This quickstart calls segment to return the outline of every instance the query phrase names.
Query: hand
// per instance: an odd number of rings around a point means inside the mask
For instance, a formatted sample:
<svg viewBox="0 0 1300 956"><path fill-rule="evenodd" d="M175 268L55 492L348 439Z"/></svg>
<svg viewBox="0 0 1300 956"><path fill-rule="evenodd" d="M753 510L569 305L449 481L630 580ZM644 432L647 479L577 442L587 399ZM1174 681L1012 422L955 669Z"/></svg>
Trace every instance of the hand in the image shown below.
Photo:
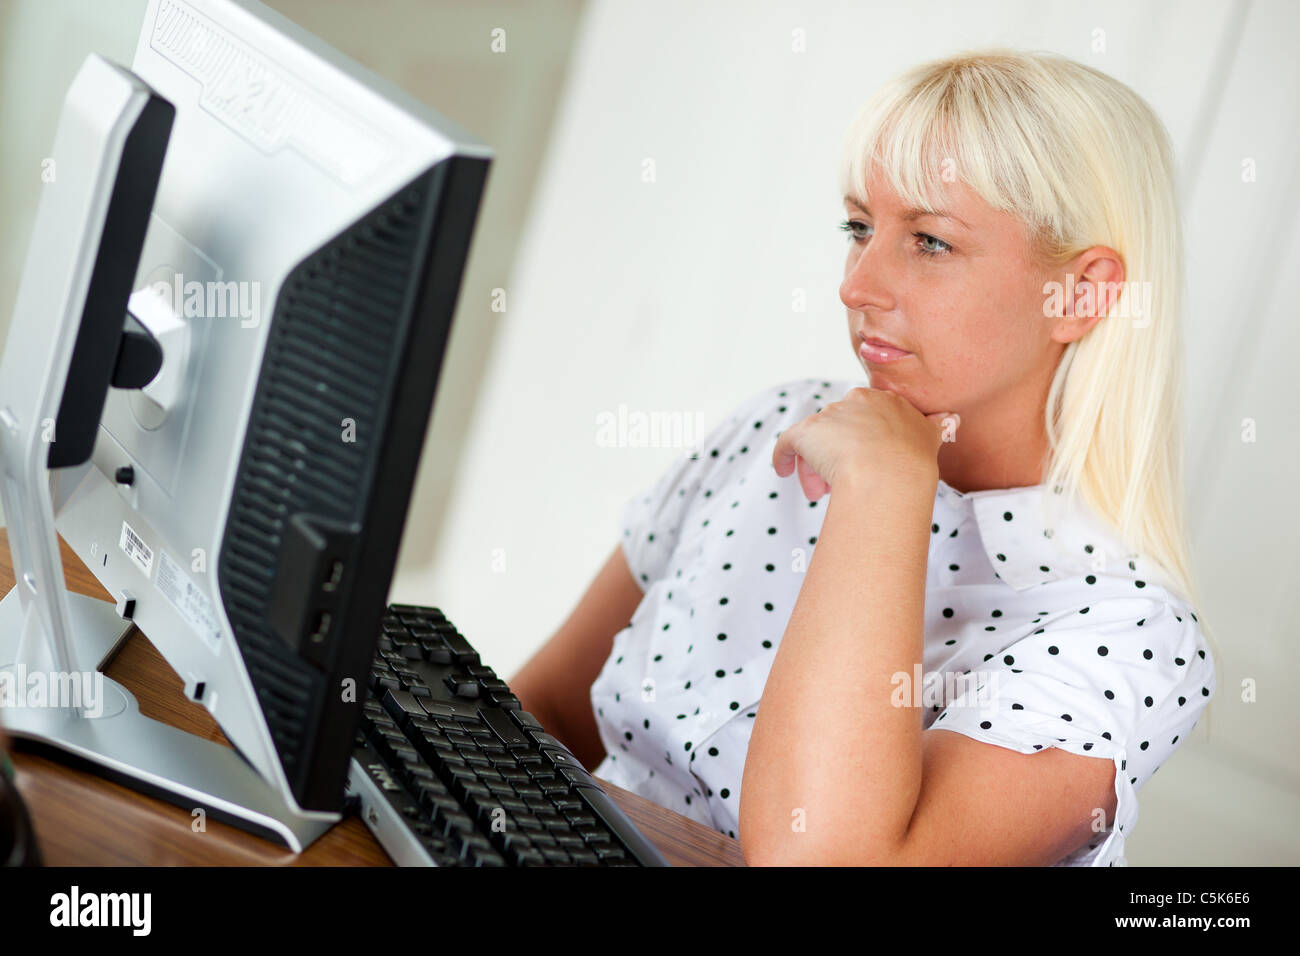
<svg viewBox="0 0 1300 956"><path fill-rule="evenodd" d="M817 501L845 476L870 474L890 480L915 481L937 467L937 454L944 441L951 441L961 418L956 413L942 412L924 415L903 398L889 391L858 387L847 393L841 401L829 403L819 412L780 432L771 459L778 476L785 477L797 468L801 485L807 498Z"/></svg>

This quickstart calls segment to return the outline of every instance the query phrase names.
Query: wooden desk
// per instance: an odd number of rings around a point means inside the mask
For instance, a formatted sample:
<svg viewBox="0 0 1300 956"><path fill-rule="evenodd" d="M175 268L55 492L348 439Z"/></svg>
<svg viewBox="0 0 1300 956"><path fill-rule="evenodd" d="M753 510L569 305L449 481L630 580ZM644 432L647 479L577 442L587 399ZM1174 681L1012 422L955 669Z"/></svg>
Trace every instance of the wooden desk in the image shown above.
<svg viewBox="0 0 1300 956"><path fill-rule="evenodd" d="M204 832L193 832L190 812L101 778L30 753L17 752L13 754L18 787L28 805L47 866L116 865L391 865L390 859L358 817L347 817L301 854L210 819ZM226 740L208 711L184 697L182 681L137 628L105 672L136 695L142 714L225 744ZM745 865L737 842L644 798L601 781L611 795L673 865L698 866ZM74 591L106 600L109 595L64 542L60 541L68 587ZM6 533L0 529L0 593L8 593L15 581Z"/></svg>

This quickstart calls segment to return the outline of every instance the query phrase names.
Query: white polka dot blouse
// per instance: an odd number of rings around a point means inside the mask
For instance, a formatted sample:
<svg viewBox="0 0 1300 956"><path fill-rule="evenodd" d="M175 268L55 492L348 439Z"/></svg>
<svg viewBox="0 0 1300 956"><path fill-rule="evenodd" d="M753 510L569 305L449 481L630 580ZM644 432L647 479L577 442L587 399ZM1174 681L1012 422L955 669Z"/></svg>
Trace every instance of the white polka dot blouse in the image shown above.
<svg viewBox="0 0 1300 956"><path fill-rule="evenodd" d="M1052 747L1115 762L1117 811L1109 826L1055 865L1090 866L1124 865L1124 841L1138 817L1137 792L1186 737L1216 690L1214 662L1195 614L1154 566L1128 551L1095 514L1039 486L960 493L939 480L930 531L922 670L924 728L942 728L1027 754ZM735 838L745 756L764 686L818 538L829 495L809 503L794 474L780 479L770 464L776 434L865 383L807 379L766 388L744 400L723 422L624 507L621 543L631 572L645 593L629 625L615 636L610 655L590 691L606 754L595 774Z"/></svg>

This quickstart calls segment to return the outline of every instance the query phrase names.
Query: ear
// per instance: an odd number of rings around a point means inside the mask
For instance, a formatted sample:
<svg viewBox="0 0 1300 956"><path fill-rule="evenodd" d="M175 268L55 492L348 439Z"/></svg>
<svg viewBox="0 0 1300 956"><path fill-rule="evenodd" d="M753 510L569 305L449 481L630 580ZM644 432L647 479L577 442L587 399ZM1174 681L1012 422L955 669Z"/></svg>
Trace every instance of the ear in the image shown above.
<svg viewBox="0 0 1300 956"><path fill-rule="evenodd" d="M1076 257L1059 279L1067 292L1063 298L1064 315L1059 317L1052 333L1052 340L1067 344L1081 338L1109 313L1117 301L1125 280L1125 267L1122 259L1116 251L1106 246L1094 246Z"/></svg>

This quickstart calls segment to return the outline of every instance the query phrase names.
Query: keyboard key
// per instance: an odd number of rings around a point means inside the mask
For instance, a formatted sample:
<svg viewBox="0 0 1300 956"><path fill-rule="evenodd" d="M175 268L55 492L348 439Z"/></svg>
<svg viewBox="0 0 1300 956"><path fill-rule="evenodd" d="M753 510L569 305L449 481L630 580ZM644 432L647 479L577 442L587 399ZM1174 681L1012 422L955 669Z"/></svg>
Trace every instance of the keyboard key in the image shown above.
<svg viewBox="0 0 1300 956"><path fill-rule="evenodd" d="M442 638L452 652L458 664L481 664L478 654L464 637L454 630L442 633Z"/></svg>
<svg viewBox="0 0 1300 956"><path fill-rule="evenodd" d="M468 815L460 811L441 811L435 817L433 823L435 833L450 836L473 829L473 821Z"/></svg>
<svg viewBox="0 0 1300 956"><path fill-rule="evenodd" d="M482 794L471 792L466 794L464 806L467 813L478 822L479 828L486 828L491 824L494 814L501 815L504 820L499 803L489 794Z"/></svg>
<svg viewBox="0 0 1300 956"><path fill-rule="evenodd" d="M453 674L447 676L444 681L448 688L458 697L469 699L475 699L479 697L480 689L476 680L463 674Z"/></svg>
<svg viewBox="0 0 1300 956"><path fill-rule="evenodd" d="M402 615L409 616L421 616L426 613L429 609L422 606L397 603L388 605L388 615L384 616L384 620L388 620Z"/></svg>
<svg viewBox="0 0 1300 956"><path fill-rule="evenodd" d="M443 701L424 701L423 704L424 709L429 716L434 718L443 717L451 718L455 715L456 711L454 707Z"/></svg>
<svg viewBox="0 0 1300 956"><path fill-rule="evenodd" d="M517 831L509 830L493 834L492 837L497 847L505 858L514 862L518 865L520 854L526 851L534 850L533 844L527 836Z"/></svg>
<svg viewBox="0 0 1300 956"><path fill-rule="evenodd" d="M480 713L484 721L505 746L512 749L525 748L531 748L531 742L526 733L517 726L515 722L508 717L507 713L493 708L480 708Z"/></svg>
<svg viewBox="0 0 1300 956"><path fill-rule="evenodd" d="M559 777L574 786L585 785L594 786L598 786L592 776L583 769L579 767L564 767L559 770Z"/></svg>
<svg viewBox="0 0 1300 956"><path fill-rule="evenodd" d="M446 665L454 663L454 655L452 651L440 637L422 640L422 646L426 652L428 662L441 665Z"/></svg>
<svg viewBox="0 0 1300 956"><path fill-rule="evenodd" d="M399 725L403 725L411 716L424 716L424 710L416 699L405 691L388 689L381 698L382 705L389 714Z"/></svg>
<svg viewBox="0 0 1300 956"><path fill-rule="evenodd" d="M403 742L390 744L391 751L395 758L405 764L416 764L420 763L420 758L416 750L403 740Z"/></svg>
<svg viewBox="0 0 1300 956"><path fill-rule="evenodd" d="M420 783L431 783L438 780L434 771L421 760L417 759L414 765L409 767L412 788L418 790Z"/></svg>
<svg viewBox="0 0 1300 956"><path fill-rule="evenodd" d="M510 719L525 731L531 730L542 731L542 726L532 714L523 710L515 710L509 712Z"/></svg>
<svg viewBox="0 0 1300 956"><path fill-rule="evenodd" d="M471 796L490 797L491 791L484 785L476 780L472 781L465 781L461 786L464 796L467 801Z"/></svg>
<svg viewBox="0 0 1300 956"><path fill-rule="evenodd" d="M535 815L546 814L550 814L555 812L554 808L550 801L545 799L528 798L527 801L529 812Z"/></svg>

